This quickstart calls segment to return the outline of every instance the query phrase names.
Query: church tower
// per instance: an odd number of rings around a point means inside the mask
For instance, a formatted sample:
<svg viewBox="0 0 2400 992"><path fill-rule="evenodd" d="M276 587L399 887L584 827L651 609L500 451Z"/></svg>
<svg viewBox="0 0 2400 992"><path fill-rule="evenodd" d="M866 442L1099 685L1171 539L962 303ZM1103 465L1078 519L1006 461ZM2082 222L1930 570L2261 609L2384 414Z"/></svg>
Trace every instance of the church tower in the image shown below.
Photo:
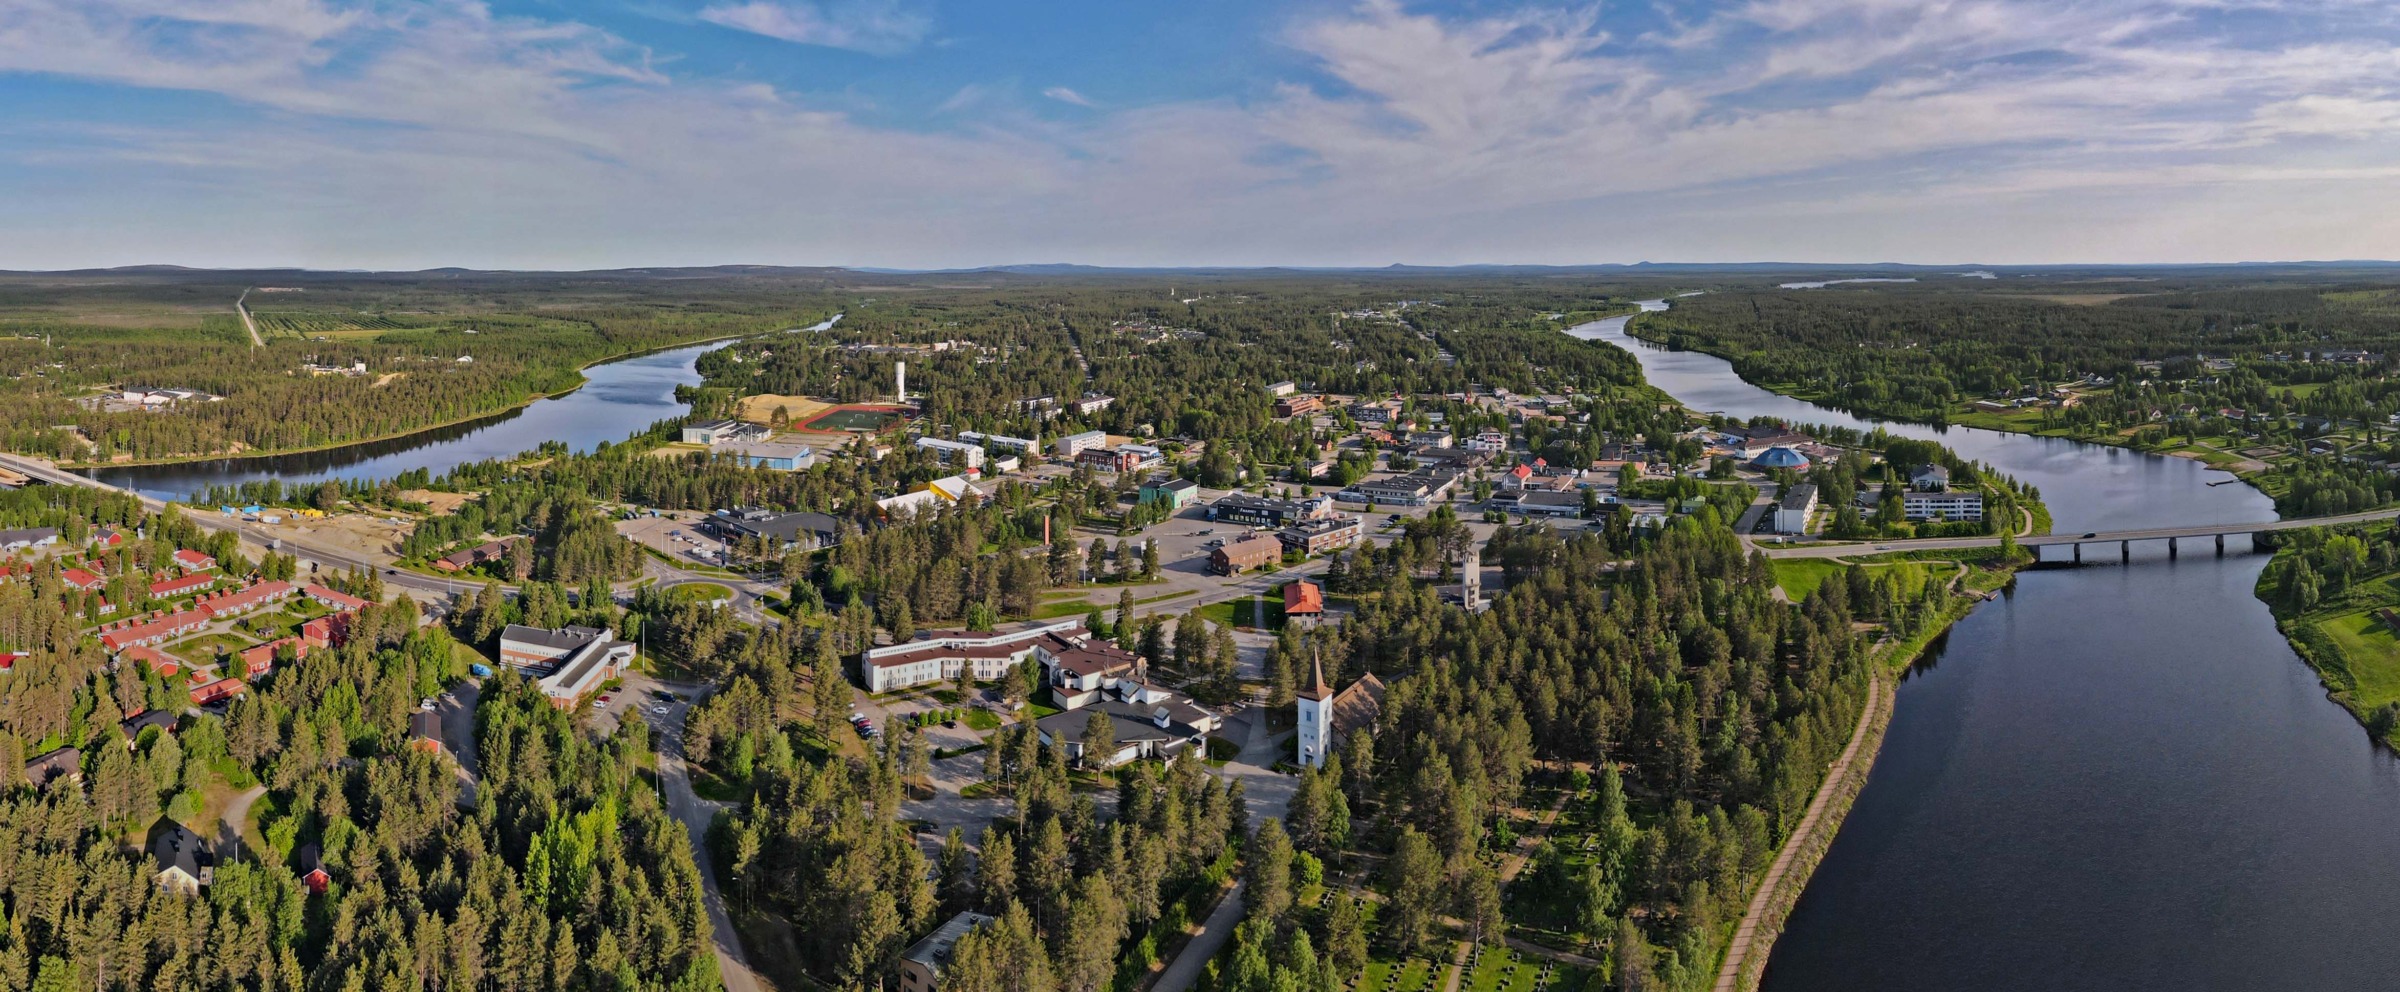
<svg viewBox="0 0 2400 992"><path fill-rule="evenodd" d="M1308 686L1297 693L1295 702L1298 723L1296 761L1301 766L1322 768L1328 756L1327 751L1332 746L1330 721L1334 694L1326 680L1320 655L1314 658L1312 678Z"/></svg>

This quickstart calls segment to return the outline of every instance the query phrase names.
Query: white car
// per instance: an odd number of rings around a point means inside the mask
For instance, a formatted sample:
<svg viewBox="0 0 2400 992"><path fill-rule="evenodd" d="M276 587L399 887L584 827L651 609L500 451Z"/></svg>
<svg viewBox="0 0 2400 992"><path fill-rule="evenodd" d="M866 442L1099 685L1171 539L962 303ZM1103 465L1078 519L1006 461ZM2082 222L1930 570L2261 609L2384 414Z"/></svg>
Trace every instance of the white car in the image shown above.
<svg viewBox="0 0 2400 992"><path fill-rule="evenodd" d="M420 705L420 709L426 711L432 711L436 708L434 700L430 697L421 701Z"/></svg>
<svg viewBox="0 0 2400 992"><path fill-rule="evenodd" d="M659 715L665 715L669 712L669 708L662 704L653 707L653 713Z"/></svg>

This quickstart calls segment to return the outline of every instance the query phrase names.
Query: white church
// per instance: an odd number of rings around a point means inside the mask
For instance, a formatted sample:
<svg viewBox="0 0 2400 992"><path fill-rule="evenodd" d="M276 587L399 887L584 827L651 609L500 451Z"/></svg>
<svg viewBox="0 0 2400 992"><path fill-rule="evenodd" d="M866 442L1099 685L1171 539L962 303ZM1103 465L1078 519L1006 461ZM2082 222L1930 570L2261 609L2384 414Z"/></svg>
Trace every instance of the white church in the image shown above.
<svg viewBox="0 0 2400 992"><path fill-rule="evenodd" d="M1373 725L1379 717L1385 685L1371 672L1338 693L1332 691L1325 677L1321 657L1314 660L1311 683L1296 695L1297 721L1297 762L1302 766L1322 768L1330 754L1350 732Z"/></svg>

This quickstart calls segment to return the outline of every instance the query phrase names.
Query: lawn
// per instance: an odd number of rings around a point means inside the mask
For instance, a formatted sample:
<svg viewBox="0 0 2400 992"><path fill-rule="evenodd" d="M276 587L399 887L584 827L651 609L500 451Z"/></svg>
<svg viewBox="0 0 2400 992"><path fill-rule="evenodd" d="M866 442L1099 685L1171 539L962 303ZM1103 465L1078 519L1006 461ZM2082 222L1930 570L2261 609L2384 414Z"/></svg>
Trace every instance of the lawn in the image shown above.
<svg viewBox="0 0 2400 992"><path fill-rule="evenodd" d="M166 647L167 653L197 662L212 662L222 654L228 654L252 646L253 642L228 633L207 633L175 642Z"/></svg>
<svg viewBox="0 0 2400 992"><path fill-rule="evenodd" d="M965 710L962 718L967 728L980 732L996 731L1001 725L1001 717L992 711L977 707L972 707Z"/></svg>
<svg viewBox="0 0 2400 992"><path fill-rule="evenodd" d="M1797 602L1807 599L1824 581L1840 576L1847 568L1846 564L1838 560L1821 558L1783 558L1769 560L1777 584L1791 601Z"/></svg>
<svg viewBox="0 0 2400 992"><path fill-rule="evenodd" d="M1523 959L1510 949L1485 947L1463 984L1467 992L1531 992L1541 969L1541 962Z"/></svg>
<svg viewBox="0 0 2400 992"><path fill-rule="evenodd" d="M668 591L669 600L677 604L691 603L703 603L721 600L731 601L734 592L726 586L714 583L696 582L671 587Z"/></svg>
<svg viewBox="0 0 2400 992"><path fill-rule="evenodd" d="M2347 674L2352 705L2359 712L2368 713L2400 698L2400 640L2368 610L2331 616L2313 623L2340 654L2338 663Z"/></svg>
<svg viewBox="0 0 2400 992"><path fill-rule="evenodd" d="M1266 630L1279 630L1284 624L1283 604L1280 597L1253 596L1211 604L1200 608L1201 618L1215 624L1251 628L1258 615L1252 605L1253 600L1263 602Z"/></svg>

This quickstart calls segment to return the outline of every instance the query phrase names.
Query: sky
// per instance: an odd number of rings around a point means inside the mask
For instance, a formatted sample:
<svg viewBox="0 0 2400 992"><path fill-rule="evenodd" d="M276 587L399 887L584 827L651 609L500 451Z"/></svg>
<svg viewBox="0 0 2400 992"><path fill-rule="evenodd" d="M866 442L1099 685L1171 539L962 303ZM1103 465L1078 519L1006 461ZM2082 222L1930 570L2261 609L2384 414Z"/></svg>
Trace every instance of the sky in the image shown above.
<svg viewBox="0 0 2400 992"><path fill-rule="evenodd" d="M2400 258L2400 5L2386 0L1646 0L1581 4L1344 0L0 0L0 268L41 269L159 263L220 267L560 269L736 263L930 268L1053 262L1130 266L1802 261L2026 264Z"/></svg>

